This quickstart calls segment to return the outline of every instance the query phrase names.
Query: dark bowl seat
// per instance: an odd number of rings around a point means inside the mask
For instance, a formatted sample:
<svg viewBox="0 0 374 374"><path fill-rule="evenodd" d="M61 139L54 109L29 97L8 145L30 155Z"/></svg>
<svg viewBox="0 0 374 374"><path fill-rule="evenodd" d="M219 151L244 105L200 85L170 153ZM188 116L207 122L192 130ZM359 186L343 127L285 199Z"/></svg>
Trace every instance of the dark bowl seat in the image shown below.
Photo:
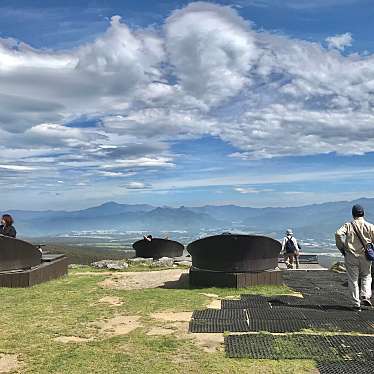
<svg viewBox="0 0 374 374"><path fill-rule="evenodd" d="M266 236L233 234L227 234L217 235L199 239L191 243L187 247L187 251L192 255L192 267L200 269L221 272L259 272L276 268L278 264L278 259L281 249L281 245L279 241Z"/></svg>
<svg viewBox="0 0 374 374"><path fill-rule="evenodd" d="M136 257L151 258L158 259L162 257L179 257L183 255L184 246L180 243L176 241L165 239L157 238L153 238L150 242L143 239L138 241L133 244L133 248L136 252Z"/></svg>
<svg viewBox="0 0 374 374"><path fill-rule="evenodd" d="M28 269L40 265L42 261L42 256L40 251L33 245L25 241L1 235L0 236L0 271L8 271L15 270Z"/></svg>

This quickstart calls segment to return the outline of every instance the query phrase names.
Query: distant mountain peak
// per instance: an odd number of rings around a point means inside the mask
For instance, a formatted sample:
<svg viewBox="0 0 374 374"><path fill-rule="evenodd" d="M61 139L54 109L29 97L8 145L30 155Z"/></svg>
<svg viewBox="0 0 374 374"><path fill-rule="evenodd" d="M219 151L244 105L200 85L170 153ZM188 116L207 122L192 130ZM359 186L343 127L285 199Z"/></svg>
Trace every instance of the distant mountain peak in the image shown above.
<svg viewBox="0 0 374 374"><path fill-rule="evenodd" d="M121 205L123 204L120 204L114 201L109 201L104 203L98 206L101 207L109 207Z"/></svg>
<svg viewBox="0 0 374 374"><path fill-rule="evenodd" d="M113 200L109 201L108 201L100 205L101 206L106 206L121 205L115 201L111 201Z"/></svg>

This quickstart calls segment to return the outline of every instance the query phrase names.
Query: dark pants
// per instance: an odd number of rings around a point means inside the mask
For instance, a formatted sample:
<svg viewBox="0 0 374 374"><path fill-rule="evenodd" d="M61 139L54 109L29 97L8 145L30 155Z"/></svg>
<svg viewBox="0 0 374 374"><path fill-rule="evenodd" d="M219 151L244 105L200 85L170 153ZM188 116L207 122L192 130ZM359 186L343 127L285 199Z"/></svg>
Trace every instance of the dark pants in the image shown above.
<svg viewBox="0 0 374 374"><path fill-rule="evenodd" d="M284 260L287 267L292 269L293 268L293 264L295 261L296 267L297 270L299 267L299 253L297 252L293 252L289 253L285 253Z"/></svg>

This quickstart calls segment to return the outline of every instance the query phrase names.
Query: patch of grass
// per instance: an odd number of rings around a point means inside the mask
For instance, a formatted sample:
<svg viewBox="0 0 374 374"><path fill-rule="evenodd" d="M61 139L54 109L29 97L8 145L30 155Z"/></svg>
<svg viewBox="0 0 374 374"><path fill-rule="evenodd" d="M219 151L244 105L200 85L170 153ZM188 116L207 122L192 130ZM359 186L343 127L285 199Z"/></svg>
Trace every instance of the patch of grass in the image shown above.
<svg viewBox="0 0 374 374"><path fill-rule="evenodd" d="M19 354L24 363L21 373L70 373L209 373L307 373L313 369L314 363L310 360L264 360L232 359L226 358L224 352L206 353L190 339L181 337L177 334L166 336L147 336L146 331L156 322L150 318L149 313L165 311L190 311L203 308L212 300L201 293L213 293L223 297L248 293L258 293L267 295L291 292L285 287L259 287L239 290L211 288L203 289L173 289L115 290L99 288L98 283L107 277L103 275L70 276L27 289L12 289L0 288L0 352ZM144 327L135 330L127 335L107 338L99 335L98 330L92 326L92 322L113 317L118 314L131 315L136 314L141 316ZM96 340L86 343L60 343L53 339L58 336L73 336L88 337L93 336ZM97 301L105 296L115 296L120 298L123 304L115 307ZM73 269L70 274L83 271L81 269Z"/></svg>

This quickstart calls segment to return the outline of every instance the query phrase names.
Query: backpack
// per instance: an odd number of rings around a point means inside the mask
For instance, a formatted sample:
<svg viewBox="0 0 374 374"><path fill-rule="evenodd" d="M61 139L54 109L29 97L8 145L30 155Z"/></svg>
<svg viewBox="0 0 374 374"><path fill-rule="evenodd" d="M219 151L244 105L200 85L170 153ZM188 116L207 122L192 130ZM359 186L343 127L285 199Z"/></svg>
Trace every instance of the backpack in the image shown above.
<svg viewBox="0 0 374 374"><path fill-rule="evenodd" d="M297 252L297 248L296 248L294 243L292 239L292 237L289 238L288 237L285 245L286 253L292 253Z"/></svg>

